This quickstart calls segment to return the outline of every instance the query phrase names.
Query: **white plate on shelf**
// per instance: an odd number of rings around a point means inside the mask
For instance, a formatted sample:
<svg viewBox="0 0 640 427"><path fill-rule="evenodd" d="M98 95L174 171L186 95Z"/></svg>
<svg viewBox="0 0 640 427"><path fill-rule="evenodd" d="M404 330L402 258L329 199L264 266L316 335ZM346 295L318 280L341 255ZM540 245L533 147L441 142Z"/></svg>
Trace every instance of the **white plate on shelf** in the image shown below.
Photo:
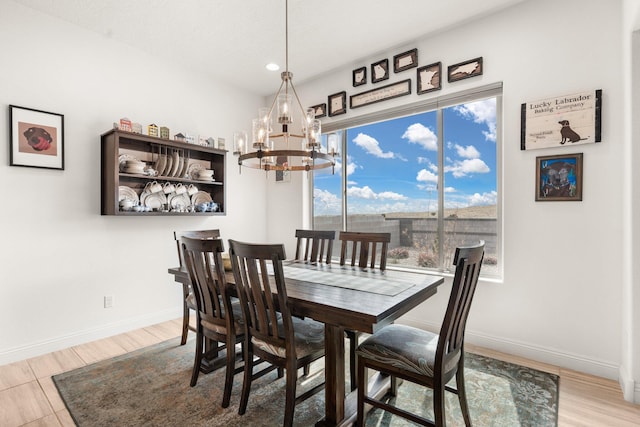
<svg viewBox="0 0 640 427"><path fill-rule="evenodd" d="M120 155L119 156L119 170L122 172L126 168L127 164L127 160L138 161L138 159L134 156L127 154L122 154Z"/></svg>
<svg viewBox="0 0 640 427"><path fill-rule="evenodd" d="M118 201L120 201L126 198L132 200L137 203L139 202L139 198L136 192L131 188L127 186L119 186L119 196Z"/></svg>
<svg viewBox="0 0 640 427"><path fill-rule="evenodd" d="M190 163L187 169L187 173L193 180L195 177L197 172L201 170L205 169L203 165L199 163Z"/></svg>
<svg viewBox="0 0 640 427"><path fill-rule="evenodd" d="M194 206L203 203L208 203L212 201L212 197L211 196L208 192L203 191L199 191L192 195L191 197L191 201Z"/></svg>
<svg viewBox="0 0 640 427"><path fill-rule="evenodd" d="M191 201L186 193L182 193L184 194L172 194L169 198L169 203L170 207L174 209L180 207L185 208L191 205Z"/></svg>
<svg viewBox="0 0 640 427"><path fill-rule="evenodd" d="M179 154L177 150L174 150L171 156L172 160L172 167L170 173L167 175L173 177L177 176L177 174L182 165L180 162L180 158Z"/></svg>
<svg viewBox="0 0 640 427"><path fill-rule="evenodd" d="M187 157L183 157L183 165L179 175L180 178L184 178L186 176L189 165L189 158Z"/></svg>
<svg viewBox="0 0 640 427"><path fill-rule="evenodd" d="M152 193L145 197L144 205L153 209L160 209L163 205L167 203L167 198L163 192L159 192L155 193Z"/></svg>

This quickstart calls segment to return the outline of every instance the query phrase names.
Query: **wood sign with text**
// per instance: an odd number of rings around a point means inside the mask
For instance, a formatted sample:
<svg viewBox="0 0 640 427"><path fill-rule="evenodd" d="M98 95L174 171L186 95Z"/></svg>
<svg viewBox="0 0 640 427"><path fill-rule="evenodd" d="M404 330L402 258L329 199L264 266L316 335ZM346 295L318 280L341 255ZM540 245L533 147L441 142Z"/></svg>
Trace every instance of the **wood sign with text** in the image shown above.
<svg viewBox="0 0 640 427"><path fill-rule="evenodd" d="M549 98L522 104L521 109L521 150L539 149L544 148L576 145L590 143L596 143L601 141L601 118L602 90L595 90L575 94Z"/></svg>

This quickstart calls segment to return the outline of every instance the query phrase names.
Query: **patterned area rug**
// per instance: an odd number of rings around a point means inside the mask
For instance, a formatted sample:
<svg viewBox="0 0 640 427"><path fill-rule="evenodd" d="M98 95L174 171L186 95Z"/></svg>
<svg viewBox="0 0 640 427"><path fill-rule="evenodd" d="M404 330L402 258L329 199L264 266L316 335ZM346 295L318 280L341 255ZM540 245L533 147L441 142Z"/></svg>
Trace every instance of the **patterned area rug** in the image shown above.
<svg viewBox="0 0 640 427"><path fill-rule="evenodd" d="M189 387L193 358L194 344L191 340L184 346L179 346L177 340L170 340L135 352L54 376L54 381L70 413L78 426L188 426L229 427L236 426L269 427L282 425L284 406L284 379L277 379L275 371L253 382L246 415L239 416L237 412L242 380L242 374L236 375L230 406L224 409L220 407L224 378L223 369L207 375L201 374L195 387ZM557 426L558 390L558 376L468 353L465 372L471 418L475 427ZM395 404L412 411L432 417L431 391L404 381L399 389ZM295 426L311 426L323 416L323 392L295 407ZM402 419L377 410L369 412L366 426L391 427L414 425ZM447 426L464 426L457 397L447 392ZM313 371L321 371L322 365L315 365L309 380L298 384L298 394L322 379L321 373L314 378Z"/></svg>

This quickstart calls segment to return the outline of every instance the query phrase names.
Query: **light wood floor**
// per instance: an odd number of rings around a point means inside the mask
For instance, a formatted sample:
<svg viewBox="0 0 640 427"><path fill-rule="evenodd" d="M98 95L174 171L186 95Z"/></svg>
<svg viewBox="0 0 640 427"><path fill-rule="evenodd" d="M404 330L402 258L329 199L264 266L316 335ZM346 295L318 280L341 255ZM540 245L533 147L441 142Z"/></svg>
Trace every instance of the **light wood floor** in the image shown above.
<svg viewBox="0 0 640 427"><path fill-rule="evenodd" d="M178 319L89 343L0 367L0 427L27 426L32 427L75 426L57 391L51 379L53 375L125 353L169 339L178 339L182 321ZM640 426L640 405L633 405L624 401L617 382L481 348L468 345L469 351L560 375L559 426L600 426L613 427Z"/></svg>

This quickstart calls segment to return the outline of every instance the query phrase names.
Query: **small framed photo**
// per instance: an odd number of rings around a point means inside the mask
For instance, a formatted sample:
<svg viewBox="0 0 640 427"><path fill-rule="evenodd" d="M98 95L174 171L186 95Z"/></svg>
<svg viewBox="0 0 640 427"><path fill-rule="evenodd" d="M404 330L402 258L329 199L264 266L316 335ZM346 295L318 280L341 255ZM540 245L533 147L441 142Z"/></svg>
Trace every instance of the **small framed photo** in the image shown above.
<svg viewBox="0 0 640 427"><path fill-rule="evenodd" d="M328 96L328 107L329 109L328 114L330 117L346 113L346 91L342 91Z"/></svg>
<svg viewBox="0 0 640 427"><path fill-rule="evenodd" d="M382 60L371 64L371 82L376 83L385 80L389 78L389 62L387 58Z"/></svg>
<svg viewBox="0 0 640 427"><path fill-rule="evenodd" d="M321 104L316 105L309 107L314 109L315 113L315 119L319 118L324 117L327 115L327 106L326 102Z"/></svg>
<svg viewBox="0 0 640 427"><path fill-rule="evenodd" d="M417 69L417 94L422 94L442 89L441 88L441 62L437 62Z"/></svg>
<svg viewBox="0 0 640 427"><path fill-rule="evenodd" d="M536 201L582 201L582 173L583 153L562 155L542 156L536 158Z"/></svg>
<svg viewBox="0 0 640 427"><path fill-rule="evenodd" d="M353 87L363 85L367 83L367 69L366 67L362 67L357 69L353 70Z"/></svg>
<svg viewBox="0 0 640 427"><path fill-rule="evenodd" d="M416 67L418 64L417 49L413 49L408 51L394 56L394 72L397 73Z"/></svg>
<svg viewBox="0 0 640 427"><path fill-rule="evenodd" d="M448 82L453 82L481 75L483 74L483 60L482 56L477 58L449 66L448 67Z"/></svg>
<svg viewBox="0 0 640 427"><path fill-rule="evenodd" d="M64 115L23 107L10 105L10 165L64 170Z"/></svg>

